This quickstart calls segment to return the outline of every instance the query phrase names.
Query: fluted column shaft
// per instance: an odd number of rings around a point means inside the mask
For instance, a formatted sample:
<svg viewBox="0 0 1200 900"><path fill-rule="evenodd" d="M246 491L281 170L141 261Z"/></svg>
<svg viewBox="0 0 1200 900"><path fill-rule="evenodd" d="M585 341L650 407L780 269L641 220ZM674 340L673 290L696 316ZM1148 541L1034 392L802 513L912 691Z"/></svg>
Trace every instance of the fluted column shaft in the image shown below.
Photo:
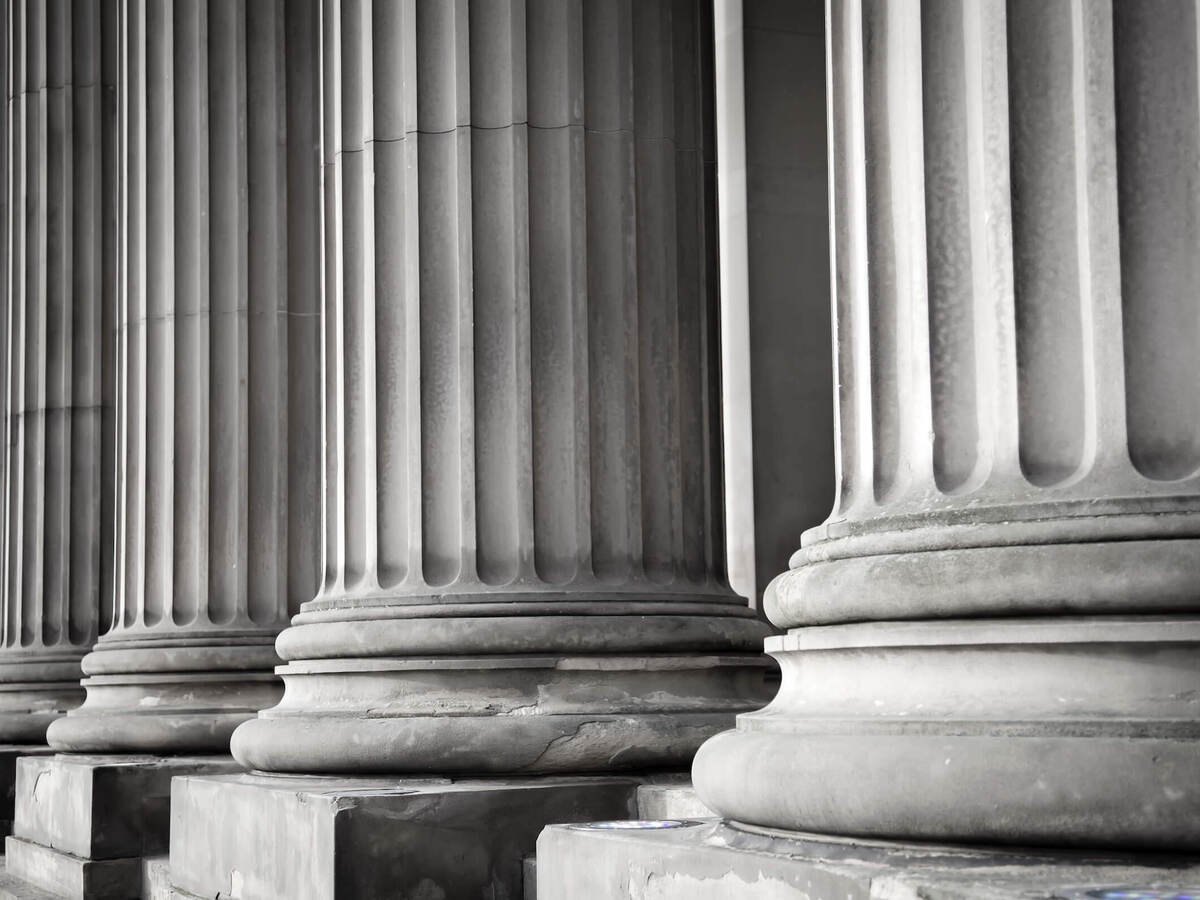
<svg viewBox="0 0 1200 900"><path fill-rule="evenodd" d="M110 4L15 0L7 6L6 44L8 56L5 366L6 400L3 533L3 640L0 649L0 741L42 741L49 723L82 700L79 661L95 641L102 610L110 610L112 478L103 461L111 462L111 354L107 349L115 284L111 236L116 197L112 186L115 116L112 104L114 41Z"/></svg>
<svg viewBox="0 0 1200 900"><path fill-rule="evenodd" d="M811 531L765 600L770 618L793 631L767 645L783 664L784 684L775 702L702 748L694 771L701 795L725 816L760 825L894 837L1200 848L1200 494L1200 308L1194 293L1200 236L1200 89L1196 2L892 1L832 0L828 3L839 475L837 506L827 523Z"/></svg>
<svg viewBox="0 0 1200 900"><path fill-rule="evenodd" d="M679 763L737 710L752 705L762 663L751 653L763 629L723 580L717 392L709 12L702 2L367 2L328 0L323 6L325 313L325 558L322 589L279 638L286 697L234 735L234 755L253 768L307 771L545 771Z"/></svg>
<svg viewBox="0 0 1200 900"><path fill-rule="evenodd" d="M230 0L209 3L127 0L120 7L120 203L118 304L117 469L115 600L110 628L84 662L88 700L49 733L52 746L73 750L224 750L235 724L278 699L273 638L316 585L318 536L319 408L314 70L315 16L311 4Z"/></svg>

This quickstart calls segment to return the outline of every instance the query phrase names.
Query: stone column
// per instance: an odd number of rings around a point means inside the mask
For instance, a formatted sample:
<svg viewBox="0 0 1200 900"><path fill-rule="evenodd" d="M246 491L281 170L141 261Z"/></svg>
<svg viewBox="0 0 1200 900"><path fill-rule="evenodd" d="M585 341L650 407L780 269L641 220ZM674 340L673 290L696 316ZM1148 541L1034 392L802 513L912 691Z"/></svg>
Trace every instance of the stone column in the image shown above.
<svg viewBox="0 0 1200 900"><path fill-rule="evenodd" d="M234 735L234 755L248 767L281 771L495 772L589 770L687 763L696 747L760 694L762 625L725 583L721 515L711 132L711 27L707 2L421 2L387 5L323 2L325 245L325 547L323 584L278 641L286 696Z"/></svg>
<svg viewBox="0 0 1200 900"><path fill-rule="evenodd" d="M1200 180L1200 94L1196 3L892 2L832 0L828 6L839 456L838 503L827 523L806 533L790 567L768 590L767 614L790 632L767 645L783 666L783 687L774 702L701 748L693 771L701 797L726 818L776 828L906 838L1195 849L1200 842L1200 370Z"/></svg>
<svg viewBox="0 0 1200 900"><path fill-rule="evenodd" d="M4 358L7 408L3 514L2 643L0 647L0 742L42 742L49 723L82 701L79 661L96 639L101 609L110 610L112 480L111 357L105 337L111 334L114 274L111 238L115 207L113 152L115 117L112 103L114 31L107 6L63 0L15 0L6 6L9 89L7 104L7 272Z"/></svg>
<svg viewBox="0 0 1200 900"><path fill-rule="evenodd" d="M234 726L279 699L273 638L317 582L319 443L318 286L315 143L311 62L316 45L302 4L221 1L208 4L126 0L120 5L120 203L118 303L117 466L115 601L110 628L83 663L87 701L52 728L48 740L57 750L224 751Z"/></svg>

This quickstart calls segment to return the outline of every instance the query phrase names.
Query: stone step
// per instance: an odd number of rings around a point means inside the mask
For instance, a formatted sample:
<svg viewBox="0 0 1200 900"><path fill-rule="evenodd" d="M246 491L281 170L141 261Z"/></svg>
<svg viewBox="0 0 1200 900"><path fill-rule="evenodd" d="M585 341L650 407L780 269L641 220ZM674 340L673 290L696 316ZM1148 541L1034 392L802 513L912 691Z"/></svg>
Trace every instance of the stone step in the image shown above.
<svg viewBox="0 0 1200 900"><path fill-rule="evenodd" d="M0 856L0 900L62 900L61 896L52 893L32 885L14 875L10 875L4 868L5 860Z"/></svg>

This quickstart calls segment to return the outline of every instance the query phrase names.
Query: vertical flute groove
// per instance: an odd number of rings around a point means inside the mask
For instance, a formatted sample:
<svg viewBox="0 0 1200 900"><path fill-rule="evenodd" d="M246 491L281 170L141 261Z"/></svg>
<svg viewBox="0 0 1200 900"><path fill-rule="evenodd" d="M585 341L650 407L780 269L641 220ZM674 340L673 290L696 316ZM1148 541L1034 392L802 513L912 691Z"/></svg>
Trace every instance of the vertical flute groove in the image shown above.
<svg viewBox="0 0 1200 900"><path fill-rule="evenodd" d="M246 6L236 0L222 0L209 5L209 76L210 134L209 147L211 268L210 273L209 414L208 569L207 620L224 625L247 610L247 564L248 536L246 479L248 466L248 230L246 45Z"/></svg>
<svg viewBox="0 0 1200 900"><path fill-rule="evenodd" d="M104 277L102 234L103 199L101 190L104 158L101 65L103 51L100 9L94 4L75 5L71 40L75 85L72 105L73 147L72 193L75 212L72 221L71 310L69 320L72 333L69 426L69 461L71 494L67 504L65 529L69 543L66 559L67 610L55 637L77 646L95 638L100 597L101 561L101 453L103 417L102 372Z"/></svg>
<svg viewBox="0 0 1200 900"><path fill-rule="evenodd" d="M69 516L65 507L71 494L70 473L67 465L70 440L69 418L72 346L70 320L73 298L70 291L72 255L73 182L73 146L71 24L70 6L62 0L51 0L46 10L45 190L43 212L45 219L44 296L34 298L45 320L40 327L42 339L37 366L41 369L40 406L26 410L39 420L41 453L39 477L42 509L40 544L40 608L36 621L30 623L31 643L54 643L65 612L64 591L68 574Z"/></svg>
<svg viewBox="0 0 1200 900"><path fill-rule="evenodd" d="M160 373L175 373L174 350L175 322L174 263L174 124L172 81L174 24L172 3L159 0L146 5L146 133L146 244L145 395L146 401L144 422L146 463L144 604L140 611L145 624L151 628L170 615L174 584L172 566L176 536L173 503L175 393L174 377L161 377Z"/></svg>
<svg viewBox="0 0 1200 900"><path fill-rule="evenodd" d="M582 2L529 1L526 12L527 31L529 222L529 274L531 382L536 386L531 399L534 559L536 576L551 584L566 584L590 564L587 401L588 397L585 173L583 121Z"/></svg>
<svg viewBox="0 0 1200 900"><path fill-rule="evenodd" d="M279 538L285 548L279 555L282 603L276 610L262 609L257 624L264 625L269 611L273 625L281 624L310 599L320 582L321 492L321 346L320 342L321 262L320 191L319 53L320 11L317 2L282 2L276 15L283 17L283 99L286 107L283 125L285 189L280 216L287 230L283 242L284 285L277 301L284 321L282 354L286 360L278 376L285 385L286 424L280 457L286 457L286 474L281 499L284 522Z"/></svg>
<svg viewBox="0 0 1200 900"><path fill-rule="evenodd" d="M103 120L101 190L102 218L100 222L102 263L100 364L102 369L100 394L102 403L100 451L100 541L99 634L111 627L116 609L116 525L118 496L116 448L117 444L116 381L118 344L117 319L117 287L120 220L119 216L120 150L119 108L120 30L119 0L101 0L101 22L99 30L103 48L100 72L102 94L101 113Z"/></svg>
<svg viewBox="0 0 1200 900"><path fill-rule="evenodd" d="M474 574L474 448L471 438L472 404L470 371L471 345L471 261L470 131L459 126L469 124L467 26L466 4L421 0L417 12L419 167L419 219L423 238L420 245L422 530L423 576L430 585L447 585L459 577Z"/></svg>
<svg viewBox="0 0 1200 900"><path fill-rule="evenodd" d="M1011 0L1008 15L1013 202L1014 265L1020 386L1020 467L1031 482L1043 486L1067 479L1083 465L1085 446L1082 310L1080 259L1076 247L1079 231L1075 173L1076 129L1072 99L1076 91L1073 60L1082 50L1074 40L1070 6Z"/></svg>
<svg viewBox="0 0 1200 900"><path fill-rule="evenodd" d="M247 129L248 191L248 340L247 479L247 612L252 622L271 623L287 605L287 433L290 422L286 405L288 364L287 339L288 316L286 230L286 130L283 58L284 27L282 2L253 3L246 6L247 105L258 113L249 117Z"/></svg>
<svg viewBox="0 0 1200 900"><path fill-rule="evenodd" d="M674 520L678 529L675 550L675 575L688 581L702 583L708 575L706 544L711 510L708 506L707 471L705 375L709 369L705 356L708 303L697 301L707 297L709 283L717 280L717 272L708 266L705 195L706 161L703 144L704 86L709 81L702 67L702 36L691 3L673 0L671 7L672 78L670 115L674 136L672 153L675 170L675 266L677 290L677 341L678 445L675 450L679 474Z"/></svg>
<svg viewBox="0 0 1200 900"><path fill-rule="evenodd" d="M47 137L46 42L48 8L28 9L27 24L27 103L25 159L25 218L27 238L25 242L22 295L24 333L21 414L23 438L21 523L23 536L20 620L20 644L27 647L35 641L43 599L44 549L42 538L44 523L44 423L45 385L41 362L45 351L46 310L45 306L47 234L46 202L49 149Z"/></svg>
<svg viewBox="0 0 1200 900"><path fill-rule="evenodd" d="M1081 278L1081 326L1083 333L1083 377L1087 385L1084 405L1084 465L1090 474L1113 473L1128 477L1131 468L1127 448L1121 296L1120 252L1114 62L1113 7L1073 0L1071 22L1078 48L1074 59L1075 179L1080 200L1080 229L1077 248Z"/></svg>
<svg viewBox="0 0 1200 900"><path fill-rule="evenodd" d="M528 420L528 277L527 146L523 92L515 91L525 81L524 0L507 0L496 4L472 4L470 21L471 187L473 348L476 544L478 577L485 584L506 584L517 578L531 537L524 513L529 490Z"/></svg>
<svg viewBox="0 0 1200 900"><path fill-rule="evenodd" d="M206 364L210 353L206 320L209 309L209 172L201 149L209 142L208 53L208 8L200 4L180 4L175 11L176 44L174 78L176 145L184 151L177 154L175 177L175 367L173 375L177 395L174 428L174 526L173 617L176 622L193 621L203 613L207 574L207 495L208 443L206 435L209 398Z"/></svg>
<svg viewBox="0 0 1200 900"><path fill-rule="evenodd" d="M380 588L396 588L411 574L410 539L414 531L412 498L420 493L413 488L409 446L419 429L412 416L420 408L409 397L409 370L418 355L411 346L420 338L411 319L417 293L416 277L418 253L416 209L418 203L416 117L415 9L413 3L376 5L373 32L376 47L372 83L381 87L374 92L373 116L376 139L371 146L375 172L375 242L389 251L376 256L375 282L376 426L375 442L378 489L376 534Z"/></svg>
<svg viewBox="0 0 1200 900"><path fill-rule="evenodd" d="M1198 18L1195 0L1179 0L1159 5L1115 4L1114 31L1121 246L1120 250L1129 454L1134 467L1149 480L1171 480L1194 474L1200 466L1200 396L1195 388L1200 369L1195 348L1200 340L1200 306L1196 303L1195 286L1200 278L1200 260L1195 251L1200 225L1200 88L1198 84Z"/></svg>
<svg viewBox="0 0 1200 900"><path fill-rule="evenodd" d="M834 260L835 383L837 387L835 419L838 438L835 450L837 488L834 515L844 516L868 502L872 493L874 457L870 393L868 235L866 173L856 162L864 157L866 138L862 0L847 0L830 8L830 26L827 30L827 59L831 146L846 148L830 157L831 204L833 227L831 238Z"/></svg>
<svg viewBox="0 0 1200 900"><path fill-rule="evenodd" d="M344 317L343 358L345 362L344 406L346 435L344 458L346 486L345 579L351 586L372 578L375 552L372 530L374 459L370 435L375 384L372 360L373 324L369 320L373 298L374 242L370 225L373 215L371 154L367 149L370 124L369 109L362 100L369 87L373 48L370 2L354 2L344 4L341 36L342 68L346 81L343 92L342 165L340 172L343 276L341 288L347 301Z"/></svg>
<svg viewBox="0 0 1200 900"><path fill-rule="evenodd" d="M926 187L926 223L930 253L929 294L935 474L939 488L948 491L961 487L976 472L981 438L977 402L977 359L975 353L975 305L969 301L974 291L974 268L980 262L972 256L969 154L971 146L966 124L966 83L969 77L963 48L964 12L960 3L934 1L922 5Z"/></svg>
<svg viewBox="0 0 1200 900"><path fill-rule="evenodd" d="M638 328L632 44L632 9L628 1L606 4L584 4L584 89L587 232L590 417L591 554L593 574L602 581L620 582L641 571L641 472L637 433Z"/></svg>
<svg viewBox="0 0 1200 900"><path fill-rule="evenodd" d="M669 583L675 575L681 532L679 495L678 288L673 109L674 64L669 3L659 1L633 4L633 82L635 137L636 229L639 380L637 444L640 452L641 525L642 565L648 577L656 583Z"/></svg>

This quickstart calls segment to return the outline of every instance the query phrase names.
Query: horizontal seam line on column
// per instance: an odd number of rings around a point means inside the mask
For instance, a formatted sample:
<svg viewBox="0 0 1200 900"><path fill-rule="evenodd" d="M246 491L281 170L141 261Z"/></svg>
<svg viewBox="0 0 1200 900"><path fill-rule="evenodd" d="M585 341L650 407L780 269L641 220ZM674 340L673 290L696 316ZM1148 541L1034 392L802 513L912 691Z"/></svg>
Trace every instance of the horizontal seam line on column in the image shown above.
<svg viewBox="0 0 1200 900"><path fill-rule="evenodd" d="M39 94L51 91L60 91L70 89L82 89L99 86L103 86L103 82L94 80L82 83L58 84L48 84L33 88L25 88L8 95L8 99L12 100L18 97Z"/></svg>
<svg viewBox="0 0 1200 900"><path fill-rule="evenodd" d="M612 129L590 128L584 123L569 123L553 125L539 125L523 120L502 125L490 126L474 124L465 124L442 130L418 129L407 131L401 136L391 138L373 137L362 140L363 145L375 143L397 143L405 141L412 135L443 135L455 133L464 130L497 131L522 126L542 131L546 131L581 128L588 134L626 134L646 140L668 141L677 144L677 139L669 136L651 137L640 136L636 129L620 128ZM344 148L334 152L361 152L356 149L348 150Z"/></svg>
<svg viewBox="0 0 1200 900"><path fill-rule="evenodd" d="M804 36L823 39L823 33L799 28L789 28L771 27L759 25L747 25L743 24L743 31L752 31L767 34L778 34Z"/></svg>
<svg viewBox="0 0 1200 900"><path fill-rule="evenodd" d="M143 322L199 318L206 315L212 317L234 316L244 313L253 316L274 315L283 314L291 317L302 318L315 318L321 316L320 312L301 312L278 308L264 311L241 308L234 310L207 310L179 313L166 313L159 315L147 315L129 319L117 324L117 330L132 324Z"/></svg>
<svg viewBox="0 0 1200 900"><path fill-rule="evenodd" d="M82 411L97 410L103 410L111 407L102 404L78 404L61 406L60 405L46 406L41 406L23 409L9 415L23 416L31 413L62 410L78 410Z"/></svg>
<svg viewBox="0 0 1200 900"><path fill-rule="evenodd" d="M649 143L664 143L672 145L681 152L699 152L703 149L697 145L682 145L673 137L650 137L642 136L629 129L591 129L574 124L555 126L537 126L522 122L513 124L523 124L530 128L541 131L551 131L582 127L585 134L607 135L612 134L623 134L632 136L638 141ZM513 126L475 126L460 126L454 129L443 131L419 131L407 132L404 137L394 138L373 138L363 141L363 146L350 149L343 147L333 152L333 159L343 155L364 153L367 146L374 144L394 144L406 141L409 135L441 135L450 134L466 129L489 131L502 130Z"/></svg>

